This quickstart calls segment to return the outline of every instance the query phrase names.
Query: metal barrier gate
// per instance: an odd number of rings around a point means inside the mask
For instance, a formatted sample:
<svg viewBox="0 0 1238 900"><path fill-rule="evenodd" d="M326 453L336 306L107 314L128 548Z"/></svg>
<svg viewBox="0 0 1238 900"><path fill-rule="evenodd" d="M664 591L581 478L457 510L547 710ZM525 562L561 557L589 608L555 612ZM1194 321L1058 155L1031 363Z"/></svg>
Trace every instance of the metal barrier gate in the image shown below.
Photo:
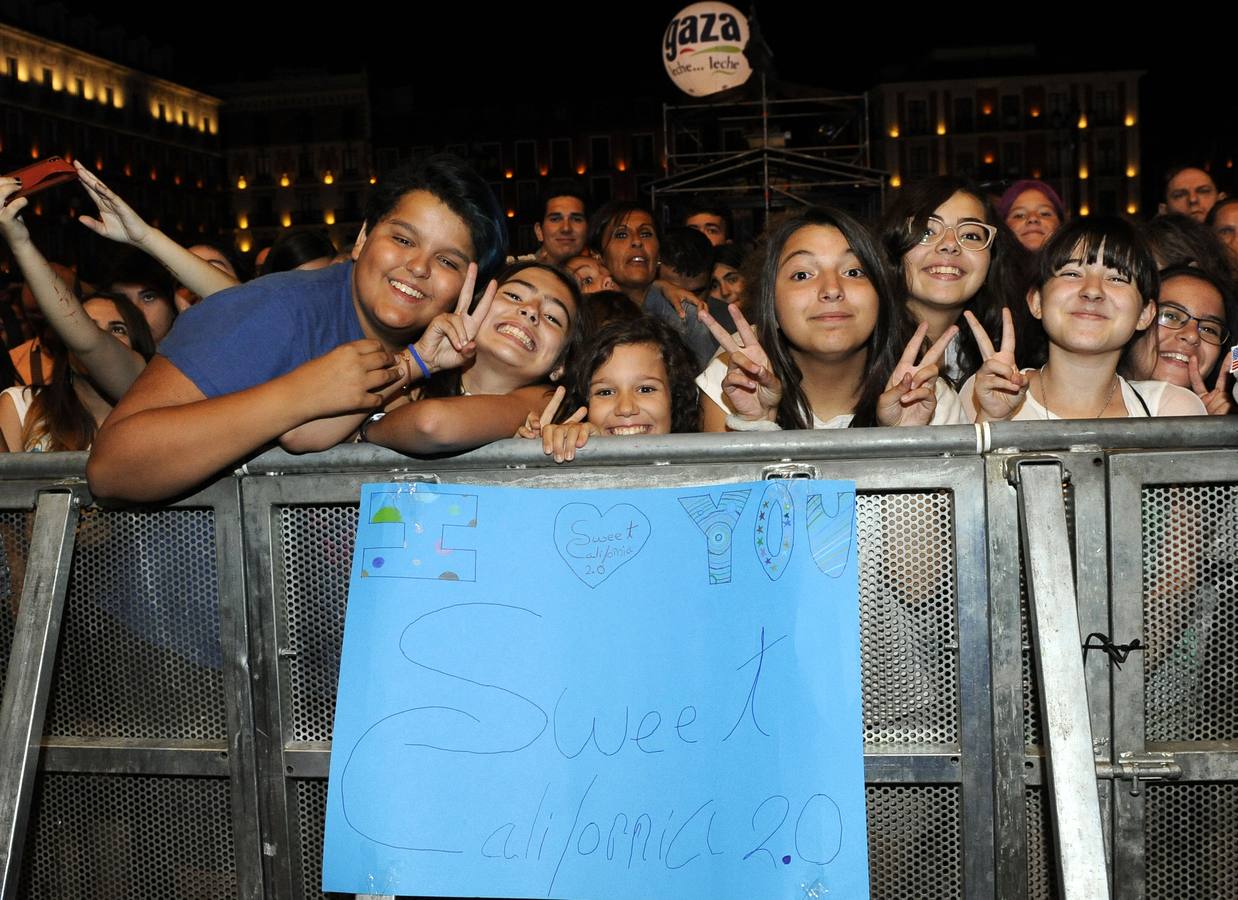
<svg viewBox="0 0 1238 900"><path fill-rule="evenodd" d="M29 822L0 795L0 822L15 826L16 841L1 858L5 898L317 898L335 686L360 483L418 478L535 487L648 487L816 475L857 482L864 727L872 896L902 898L1048 898L1062 895L1058 871L1020 548L1016 461L1055 463L1067 506L1081 634L1102 633L1118 645L1143 641L1119 667L1102 652L1087 652L1085 664L1106 853L1114 897L1238 897L1238 454L1221 448L1238 446L1238 421L1201 419L1159 422L1026 423L977 427L735 435L597 442L572 465L556 467L527 443L507 442L450 460L418 461L370 447L348 447L305 458L271 452L186 500L162 509L104 510L82 505L84 454L16 455L0 462L0 526L7 597L0 619L0 653L21 658L0 733L19 734L10 701L39 670L26 620L17 620L18 596L55 594L55 546L73 554L41 744L32 736ZM6 778L20 780L20 746L5 747ZM1154 780L1177 767L1179 781Z"/></svg>

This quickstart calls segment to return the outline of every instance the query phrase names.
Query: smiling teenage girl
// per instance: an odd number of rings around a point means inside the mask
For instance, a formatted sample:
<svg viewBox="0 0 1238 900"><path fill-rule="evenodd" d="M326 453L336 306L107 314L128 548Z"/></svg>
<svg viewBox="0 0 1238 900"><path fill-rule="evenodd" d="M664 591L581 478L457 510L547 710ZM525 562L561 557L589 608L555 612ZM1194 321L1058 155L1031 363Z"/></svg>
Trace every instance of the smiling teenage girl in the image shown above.
<svg viewBox="0 0 1238 900"><path fill-rule="evenodd" d="M368 441L407 453L436 453L470 449L511 435L530 413L541 413L551 393L546 382L558 380L569 352L578 342L580 296L573 278L556 267L534 262L516 263L500 275L497 289L488 290L470 314L463 304L456 313L438 315L418 341L408 348L406 364L412 378L428 372L428 381L413 390L410 401L372 418L362 432Z"/></svg>
<svg viewBox="0 0 1238 900"><path fill-rule="evenodd" d="M985 358L982 367L960 392L964 409L973 421L983 421L1197 415L1205 413L1203 404L1188 390L1160 381L1129 382L1117 375L1118 364L1135 335L1153 323L1158 282L1155 263L1142 240L1128 222L1114 218L1079 219L1063 228L1047 243L1040 260L1040 275L1026 302L1033 317L1040 321L1048 341L1047 360L1040 368L1019 370L1015 364L1015 332L1009 312L1005 312L1000 348L995 348L976 317L968 313L968 321Z"/></svg>
<svg viewBox="0 0 1238 900"><path fill-rule="evenodd" d="M844 213L822 208L811 208L782 218L762 240L759 280L749 301L756 321L753 329L736 306L730 307L739 328L739 341L705 317L730 359L716 358L697 380L703 392L703 423L706 431L894 425L944 424L963 421L955 394L938 375L937 362L957 330L950 326L920 359L926 329L923 325L908 339L905 313L894 303L877 248L863 226Z"/></svg>
<svg viewBox="0 0 1238 900"><path fill-rule="evenodd" d="M902 276L895 281L903 302L915 321L926 324L929 339L935 341L952 325L957 325L964 310L971 310L990 331L1000 326L1001 309L1013 296L1021 294L1027 254L988 206L978 188L963 179L937 176L902 188L882 219L881 236L888 260ZM957 385L980 365L981 357L970 334L961 334L948 348L942 370Z"/></svg>

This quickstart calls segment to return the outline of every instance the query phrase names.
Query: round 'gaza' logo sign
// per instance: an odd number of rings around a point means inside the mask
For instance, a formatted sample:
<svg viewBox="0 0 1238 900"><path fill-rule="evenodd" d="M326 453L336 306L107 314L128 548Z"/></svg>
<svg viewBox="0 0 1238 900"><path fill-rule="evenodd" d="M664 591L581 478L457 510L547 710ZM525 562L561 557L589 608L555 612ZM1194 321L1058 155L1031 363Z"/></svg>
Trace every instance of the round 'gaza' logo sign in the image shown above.
<svg viewBox="0 0 1238 900"><path fill-rule="evenodd" d="M745 17L731 5L715 2L700 2L686 7L671 21L664 35L663 59L669 76L681 90L692 96L705 96L744 84L751 75L751 68L744 53L749 37L749 28Z"/></svg>

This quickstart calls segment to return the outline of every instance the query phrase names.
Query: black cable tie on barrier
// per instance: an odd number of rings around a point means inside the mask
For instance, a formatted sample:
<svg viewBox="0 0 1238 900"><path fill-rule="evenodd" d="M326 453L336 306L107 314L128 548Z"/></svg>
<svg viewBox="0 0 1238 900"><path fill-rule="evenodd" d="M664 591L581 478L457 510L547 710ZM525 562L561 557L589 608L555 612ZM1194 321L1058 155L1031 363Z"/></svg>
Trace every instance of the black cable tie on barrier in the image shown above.
<svg viewBox="0 0 1238 900"><path fill-rule="evenodd" d="M1126 644L1115 645L1107 634L1097 632L1089 634L1082 648L1085 662L1088 651L1093 650L1100 650L1109 656L1115 668L1121 670L1121 664L1125 662L1131 652L1145 650L1144 646L1138 638ZM1097 639L1098 643L1093 643L1093 639Z"/></svg>

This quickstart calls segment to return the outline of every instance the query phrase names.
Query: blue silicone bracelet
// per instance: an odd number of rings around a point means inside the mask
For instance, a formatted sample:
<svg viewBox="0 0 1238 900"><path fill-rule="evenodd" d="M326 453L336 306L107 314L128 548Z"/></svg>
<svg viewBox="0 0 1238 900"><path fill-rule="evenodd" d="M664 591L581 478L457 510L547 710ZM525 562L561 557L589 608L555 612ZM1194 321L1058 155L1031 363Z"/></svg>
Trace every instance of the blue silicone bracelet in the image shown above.
<svg viewBox="0 0 1238 900"><path fill-rule="evenodd" d="M423 377L427 380L431 378L431 372L416 350L414 344L409 344L408 349L412 358L418 365L421 370Z"/></svg>

